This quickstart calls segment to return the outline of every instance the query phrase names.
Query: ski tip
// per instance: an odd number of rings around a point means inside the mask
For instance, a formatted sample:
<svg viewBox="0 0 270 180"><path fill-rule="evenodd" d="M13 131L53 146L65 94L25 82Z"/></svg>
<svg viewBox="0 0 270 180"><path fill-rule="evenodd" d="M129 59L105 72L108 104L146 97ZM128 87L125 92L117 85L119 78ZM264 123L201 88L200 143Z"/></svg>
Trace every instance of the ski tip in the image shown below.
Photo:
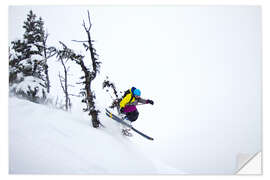
<svg viewBox="0 0 270 180"><path fill-rule="evenodd" d="M106 115L111 118L112 118L112 113L107 112Z"/></svg>

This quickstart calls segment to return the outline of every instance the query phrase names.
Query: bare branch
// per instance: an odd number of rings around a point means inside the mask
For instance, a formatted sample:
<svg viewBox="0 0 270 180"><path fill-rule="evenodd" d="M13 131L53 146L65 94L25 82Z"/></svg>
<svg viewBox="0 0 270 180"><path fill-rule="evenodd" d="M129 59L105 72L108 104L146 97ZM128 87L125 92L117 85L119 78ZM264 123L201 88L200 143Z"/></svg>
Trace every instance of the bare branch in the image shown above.
<svg viewBox="0 0 270 180"><path fill-rule="evenodd" d="M86 27L84 19L83 22L83 26L86 32L88 32L87 28Z"/></svg>
<svg viewBox="0 0 270 180"><path fill-rule="evenodd" d="M63 90L65 93L65 89L62 82L60 73L60 71L58 76L59 76L60 83Z"/></svg>
<svg viewBox="0 0 270 180"><path fill-rule="evenodd" d="M81 95L69 94L70 96L81 97Z"/></svg>
<svg viewBox="0 0 270 180"><path fill-rule="evenodd" d="M88 42L86 39L85 41L79 40L71 40L75 42L81 42L79 43L84 42Z"/></svg>
<svg viewBox="0 0 270 180"><path fill-rule="evenodd" d="M75 84L84 84L84 82L78 82Z"/></svg>
<svg viewBox="0 0 270 180"><path fill-rule="evenodd" d="M88 30L89 32L92 26L90 18L90 13L88 9L88 16L89 24L89 28Z"/></svg>

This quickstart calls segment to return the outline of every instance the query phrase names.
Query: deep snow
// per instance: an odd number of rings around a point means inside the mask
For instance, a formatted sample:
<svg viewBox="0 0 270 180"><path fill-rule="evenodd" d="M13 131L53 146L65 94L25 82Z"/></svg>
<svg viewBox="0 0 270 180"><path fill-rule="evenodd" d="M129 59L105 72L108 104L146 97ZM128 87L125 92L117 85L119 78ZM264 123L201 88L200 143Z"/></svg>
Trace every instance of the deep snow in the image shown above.
<svg viewBox="0 0 270 180"><path fill-rule="evenodd" d="M36 104L28 101L15 98L9 98L9 170L11 174L139 174L151 174L182 173L164 164L157 159L151 159L145 155L140 147L132 142L129 138L121 135L119 125L111 120L102 120L106 128L95 129L91 127L89 117L79 114L66 112L54 109L47 106ZM103 115L100 115L102 119L107 118Z"/></svg>

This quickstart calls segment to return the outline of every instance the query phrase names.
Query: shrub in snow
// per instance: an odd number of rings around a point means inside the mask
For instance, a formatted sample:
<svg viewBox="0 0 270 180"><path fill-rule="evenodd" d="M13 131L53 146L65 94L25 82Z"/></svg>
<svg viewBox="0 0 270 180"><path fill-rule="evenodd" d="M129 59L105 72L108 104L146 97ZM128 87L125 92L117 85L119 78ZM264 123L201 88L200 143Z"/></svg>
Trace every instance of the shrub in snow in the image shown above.
<svg viewBox="0 0 270 180"><path fill-rule="evenodd" d="M46 89L43 83L43 81L35 77L31 76L26 76L28 77L23 77L21 82L13 84L10 88L10 90L11 94L15 94L20 97L26 98L31 101L35 102L40 103L44 102L46 99Z"/></svg>

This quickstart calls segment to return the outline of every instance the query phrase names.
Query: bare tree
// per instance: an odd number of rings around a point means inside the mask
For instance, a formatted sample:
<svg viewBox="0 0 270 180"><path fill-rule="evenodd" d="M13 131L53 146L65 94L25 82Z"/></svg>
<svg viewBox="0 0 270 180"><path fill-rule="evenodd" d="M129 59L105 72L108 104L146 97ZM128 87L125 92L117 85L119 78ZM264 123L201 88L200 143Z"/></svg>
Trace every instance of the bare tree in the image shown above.
<svg viewBox="0 0 270 180"><path fill-rule="evenodd" d="M45 60L44 63L44 68L46 79L47 87L46 85L47 89L47 93L50 93L50 82L48 70L48 64L47 62L49 58L55 55L55 48L47 48L46 46L48 37L48 33L46 33L42 42L43 44L43 48L44 46L43 51L45 52L43 52Z"/></svg>
<svg viewBox="0 0 270 180"><path fill-rule="evenodd" d="M64 76L61 75L59 71L59 78L62 89L65 95L65 110L68 111L70 109L71 105L71 104L68 91L68 86L69 88L68 81L68 73L69 67L66 66L67 61L71 59L72 59L73 53L73 51L67 47L64 43L60 42L60 43L63 47L63 49L57 51L57 57L58 59L61 63L63 67L64 71Z"/></svg>
<svg viewBox="0 0 270 180"><path fill-rule="evenodd" d="M98 114L100 111L96 109L94 98L95 100L95 95L92 89L91 88L92 81L96 78L96 76L99 71L101 62L98 61L98 53L97 55L96 50L93 46L93 42L94 42L91 38L91 36L90 31L92 26L90 18L90 14L88 10L88 17L89 27L87 27L85 21L83 21L83 26L85 31L87 35L87 40L85 41L81 41L73 40L77 42L82 42L84 47L85 47L86 51L89 51L92 63L92 66L91 70L86 66L81 55L81 57L78 56L74 59L77 64L79 64L84 74L85 75L81 78L84 79L83 84L85 85L83 91L80 93L85 97L83 100L87 107L83 111L88 111L92 118L92 124L95 128L99 127L100 123L98 119Z"/></svg>

